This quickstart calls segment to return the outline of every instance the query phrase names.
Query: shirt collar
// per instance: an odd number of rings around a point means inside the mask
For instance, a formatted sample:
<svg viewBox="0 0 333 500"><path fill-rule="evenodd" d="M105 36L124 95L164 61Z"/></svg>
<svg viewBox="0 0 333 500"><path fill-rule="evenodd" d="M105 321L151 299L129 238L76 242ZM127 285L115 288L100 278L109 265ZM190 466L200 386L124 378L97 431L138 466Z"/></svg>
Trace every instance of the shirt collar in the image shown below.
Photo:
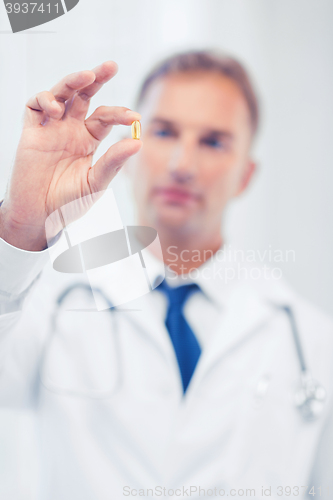
<svg viewBox="0 0 333 500"><path fill-rule="evenodd" d="M165 278L167 282L171 287L179 286L190 283L196 283L211 302L220 307L225 304L228 287L221 278L225 273L227 264L225 246L221 245L217 252L203 263L202 265L188 273L176 276L174 271L168 266L164 264ZM150 276L153 290L160 282L164 278L161 274L161 261L150 252L146 256L149 260L150 272Z"/></svg>
<svg viewBox="0 0 333 500"><path fill-rule="evenodd" d="M163 279L163 268L167 282L171 286L179 286L186 283L196 283L208 299L215 305L220 308L224 308L230 299L231 293L237 286L251 287L252 291L258 294L263 300L278 304L293 303L296 299L295 294L283 278L278 280L270 278L266 279L262 278L258 280L251 278L251 266L248 266L243 260L237 261L237 252L230 252L226 244L223 244L218 251L195 270L187 274L180 275L175 278L175 273L160 260L149 251L145 254L147 263L150 267L150 280L153 290Z"/></svg>

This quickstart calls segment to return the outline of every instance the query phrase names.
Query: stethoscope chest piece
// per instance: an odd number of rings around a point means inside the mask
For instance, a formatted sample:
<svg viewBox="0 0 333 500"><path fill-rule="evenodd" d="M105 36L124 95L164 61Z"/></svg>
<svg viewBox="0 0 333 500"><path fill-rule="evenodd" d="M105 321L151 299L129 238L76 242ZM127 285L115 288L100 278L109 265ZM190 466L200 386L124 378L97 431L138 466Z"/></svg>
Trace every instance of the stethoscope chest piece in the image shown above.
<svg viewBox="0 0 333 500"><path fill-rule="evenodd" d="M289 319L292 334L300 367L301 377L300 384L296 390L294 399L295 405L304 421L309 422L314 421L322 415L324 409L326 398L326 391L323 386L322 386L314 380L309 370L306 362L301 340L292 308L288 305L280 306L287 315Z"/></svg>
<svg viewBox="0 0 333 500"><path fill-rule="evenodd" d="M322 415L326 399L326 390L312 378L309 373L304 373L302 377L301 384L295 394L295 404L301 415L304 420L310 422L315 420Z"/></svg>

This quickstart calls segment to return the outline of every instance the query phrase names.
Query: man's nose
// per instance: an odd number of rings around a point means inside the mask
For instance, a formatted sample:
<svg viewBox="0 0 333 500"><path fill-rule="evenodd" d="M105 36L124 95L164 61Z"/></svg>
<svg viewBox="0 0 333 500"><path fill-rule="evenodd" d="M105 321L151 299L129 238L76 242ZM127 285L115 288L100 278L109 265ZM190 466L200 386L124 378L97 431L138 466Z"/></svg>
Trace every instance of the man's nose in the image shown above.
<svg viewBox="0 0 333 500"><path fill-rule="evenodd" d="M170 174L174 180L183 183L191 181L196 176L198 164L198 158L196 144L192 141L179 141L175 146L171 152L169 163L168 165Z"/></svg>

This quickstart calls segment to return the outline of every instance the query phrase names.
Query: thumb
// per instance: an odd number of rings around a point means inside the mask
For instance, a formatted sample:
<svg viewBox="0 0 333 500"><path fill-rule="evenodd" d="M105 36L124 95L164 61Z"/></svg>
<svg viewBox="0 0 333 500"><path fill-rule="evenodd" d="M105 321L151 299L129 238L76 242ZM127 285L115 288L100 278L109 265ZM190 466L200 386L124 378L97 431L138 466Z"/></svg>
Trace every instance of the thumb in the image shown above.
<svg viewBox="0 0 333 500"><path fill-rule="evenodd" d="M139 152L142 146L142 141L128 138L122 140L111 146L108 150L96 163L88 172L88 181L92 192L96 192L107 188L109 184L116 175L128 158Z"/></svg>

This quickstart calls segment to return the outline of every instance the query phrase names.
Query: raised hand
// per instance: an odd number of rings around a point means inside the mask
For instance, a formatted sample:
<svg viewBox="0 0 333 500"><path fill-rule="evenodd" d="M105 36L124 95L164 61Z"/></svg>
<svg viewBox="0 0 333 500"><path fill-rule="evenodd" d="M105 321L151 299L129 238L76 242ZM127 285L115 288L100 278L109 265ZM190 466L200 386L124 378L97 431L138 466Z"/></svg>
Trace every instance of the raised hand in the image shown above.
<svg viewBox="0 0 333 500"><path fill-rule="evenodd" d="M38 251L46 247L45 228L45 221L49 214L68 202L105 189L127 159L141 149L141 141L130 139L124 139L111 146L105 154L93 166L93 156L98 146L116 124L130 125L135 120L140 120L140 115L126 108L102 106L98 108L86 119L90 98L108 81L117 73L117 65L110 60L91 71L83 71L66 76L49 91L42 92L29 99L26 108L23 131L18 147L13 170L4 201L0 211L0 236L13 245L26 250Z"/></svg>

